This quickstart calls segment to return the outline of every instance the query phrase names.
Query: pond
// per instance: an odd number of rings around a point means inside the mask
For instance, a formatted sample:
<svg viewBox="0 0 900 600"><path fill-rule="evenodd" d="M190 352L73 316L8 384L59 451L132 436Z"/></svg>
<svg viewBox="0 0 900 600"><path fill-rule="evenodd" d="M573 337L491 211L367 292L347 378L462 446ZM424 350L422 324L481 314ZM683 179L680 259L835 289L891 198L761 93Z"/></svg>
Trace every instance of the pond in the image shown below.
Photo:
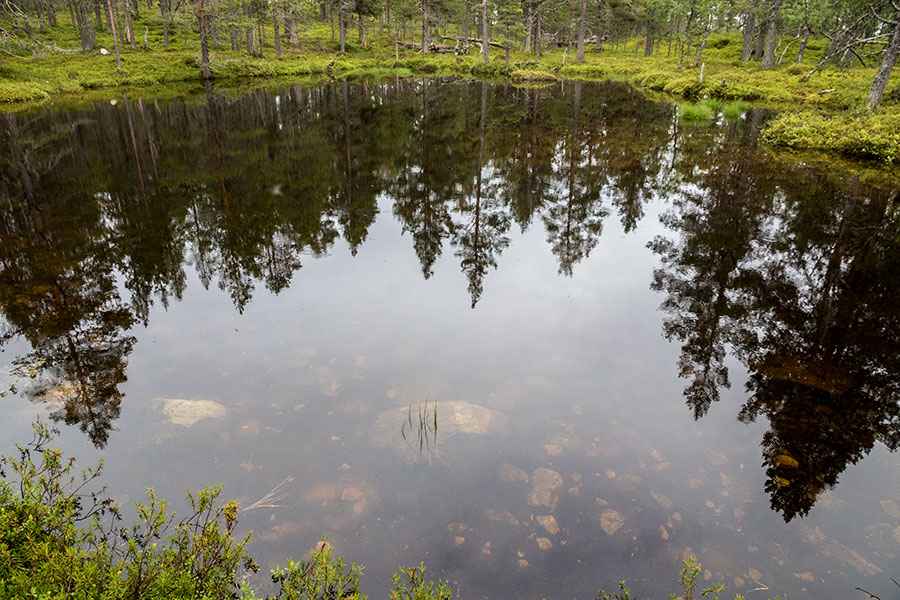
<svg viewBox="0 0 900 600"><path fill-rule="evenodd" d="M392 571L424 560L432 576L448 579L463 598L590 598L624 579L642 597L675 591L682 559L694 554L703 564L704 578L750 597L862 598L857 586L885 598L895 596L900 540L900 352L900 178L866 165L766 149L758 138L767 115L761 109L711 123L681 122L677 107L649 99L627 85L567 82L539 89L435 78L297 85L247 91L204 88L180 98L120 97L86 106L2 115L0 179L0 340L3 389L17 383L18 392L0 400L0 451L27 440L38 415L59 425L61 446L85 464L104 457L112 495L125 507L145 497L148 486L183 508L183 489L218 483L245 508L240 517L264 572L290 556L302 557L324 536L346 558L365 565L363 588L373 598L386 597ZM14 377L17 363L36 367L34 381Z"/></svg>

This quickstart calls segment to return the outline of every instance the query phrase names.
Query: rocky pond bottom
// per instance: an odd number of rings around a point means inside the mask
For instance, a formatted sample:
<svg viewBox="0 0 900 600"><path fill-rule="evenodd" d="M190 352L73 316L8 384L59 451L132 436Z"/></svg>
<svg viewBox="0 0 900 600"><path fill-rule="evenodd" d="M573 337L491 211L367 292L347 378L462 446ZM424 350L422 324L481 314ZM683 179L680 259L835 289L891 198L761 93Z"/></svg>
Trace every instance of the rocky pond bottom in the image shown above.
<svg viewBox="0 0 900 600"><path fill-rule="evenodd" d="M241 527L254 532L251 552L266 569L304 554L325 536L339 554L366 567L362 587L371 598L386 597L393 571L425 560L430 575L449 580L462 598L594 598L599 587L612 591L623 578L642 598L675 592L681 561L693 555L703 564L702 578L750 598L853 598L860 587L885 599L894 593L900 538L900 480L896 479L900 424L896 176L868 166L760 149L757 136L768 115L755 109L699 125L680 121L676 107L654 102L625 85L568 83L538 89L455 81L400 79L235 92L215 90L181 100L122 98L86 109L3 116L2 143L10 151L0 166L0 338L3 389L18 388L0 403L0 443L7 454L39 415L63 427L61 444L84 464L103 457L113 496L127 508L153 488L178 510L185 488L222 483L224 497L239 499Z"/></svg>

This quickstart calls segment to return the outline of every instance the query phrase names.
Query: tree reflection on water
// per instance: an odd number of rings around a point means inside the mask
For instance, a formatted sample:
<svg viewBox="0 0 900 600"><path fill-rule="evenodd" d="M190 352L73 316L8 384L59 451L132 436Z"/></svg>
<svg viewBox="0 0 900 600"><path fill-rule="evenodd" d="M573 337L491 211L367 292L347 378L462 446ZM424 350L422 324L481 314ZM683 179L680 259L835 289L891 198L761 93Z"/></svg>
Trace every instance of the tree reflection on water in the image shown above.
<svg viewBox="0 0 900 600"><path fill-rule="evenodd" d="M772 507L788 519L807 514L819 495L880 442L894 451L900 444L898 381L900 249L896 185L864 169L770 154L757 146L764 113L752 110L742 120L712 128L679 125L672 106L651 102L627 85L570 83L544 90L467 82L407 79L389 83L334 84L231 95L207 87L205 97L185 101L96 103L91 109L3 115L2 144L10 150L0 157L0 309L5 317L0 344L22 337L32 347L27 359L45 366L27 395L34 401L54 403L53 419L79 425L97 446L105 445L119 413L128 360L136 341L131 328L148 322L151 306L181 299L191 265L204 286L217 285L242 312L260 283L275 294L289 287L308 256L321 257L342 239L354 255L363 250L382 195L390 199L393 215L410 239L425 280L448 245L465 277L473 309L488 290L486 282L513 241L511 230L541 226L561 275L572 277L597 246L607 220L615 214L626 234L639 228L650 200L666 202L663 223L672 231L649 244L659 261L651 287L663 294L664 334L682 345L678 370L689 381L684 393L696 419L705 415L730 383L725 358L731 353L751 370L739 419L749 423L764 415L770 424L761 445Z"/></svg>

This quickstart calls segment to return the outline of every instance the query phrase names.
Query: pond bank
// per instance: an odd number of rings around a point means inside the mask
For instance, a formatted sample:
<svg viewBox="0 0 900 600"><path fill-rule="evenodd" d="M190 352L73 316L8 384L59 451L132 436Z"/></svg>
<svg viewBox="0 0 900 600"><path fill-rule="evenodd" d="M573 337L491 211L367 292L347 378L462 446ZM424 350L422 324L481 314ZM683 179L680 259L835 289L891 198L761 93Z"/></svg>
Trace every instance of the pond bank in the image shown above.
<svg viewBox="0 0 900 600"><path fill-rule="evenodd" d="M274 49L266 48L262 58L221 49L211 52L211 68L214 85L230 84L261 79L274 80L399 77L440 75L510 80L517 85L542 85L555 80L619 80L674 102L692 102L708 96L726 101L743 100L782 111L768 126L763 139L770 144L796 148L824 150L890 164L900 159L900 86L890 84L882 106L874 113L861 108L874 74L875 68L825 69L806 82L800 80L811 68L822 45L812 42L804 64L781 65L767 72L739 60L739 38L735 35L710 36L709 46L697 67L686 59L681 68L675 53L667 57L661 48L654 58L634 52L640 41L626 43L622 49L612 48L587 52L585 64L574 64L574 54L558 48L541 56L513 52L509 69L499 51L486 65L475 55L432 54L425 56L412 50L395 48L391 39L376 36L367 47L350 45L344 54L339 53L325 31L314 30L295 48L285 48L281 58L274 58ZM200 84L202 80L199 54L191 44L173 44L167 47L128 49L122 53L122 70L117 72L114 55L57 53L32 59L6 58L0 71L0 110L16 112L47 101L106 95L102 90ZM100 35L99 46L109 48Z"/></svg>

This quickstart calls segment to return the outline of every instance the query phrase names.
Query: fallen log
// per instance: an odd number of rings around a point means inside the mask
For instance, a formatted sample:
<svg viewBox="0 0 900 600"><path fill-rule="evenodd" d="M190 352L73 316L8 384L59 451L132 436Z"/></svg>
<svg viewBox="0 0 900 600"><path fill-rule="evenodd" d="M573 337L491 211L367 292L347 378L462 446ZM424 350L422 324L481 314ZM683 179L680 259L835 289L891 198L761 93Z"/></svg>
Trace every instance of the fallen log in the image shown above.
<svg viewBox="0 0 900 600"><path fill-rule="evenodd" d="M483 40L480 38L467 38L446 36L442 36L442 39L447 40L454 40L458 42L467 42L475 45L481 48ZM495 47L499 49L505 49L499 42L488 41L489 46Z"/></svg>
<svg viewBox="0 0 900 600"><path fill-rule="evenodd" d="M441 45L430 43L428 47L429 52L436 53L455 53L457 49L453 46ZM422 50L422 44L415 42L399 42L399 45L403 47L420 51Z"/></svg>

